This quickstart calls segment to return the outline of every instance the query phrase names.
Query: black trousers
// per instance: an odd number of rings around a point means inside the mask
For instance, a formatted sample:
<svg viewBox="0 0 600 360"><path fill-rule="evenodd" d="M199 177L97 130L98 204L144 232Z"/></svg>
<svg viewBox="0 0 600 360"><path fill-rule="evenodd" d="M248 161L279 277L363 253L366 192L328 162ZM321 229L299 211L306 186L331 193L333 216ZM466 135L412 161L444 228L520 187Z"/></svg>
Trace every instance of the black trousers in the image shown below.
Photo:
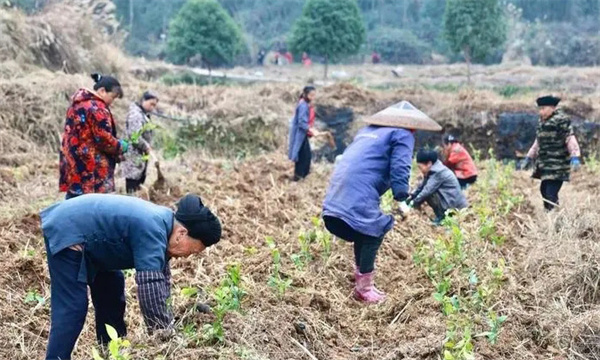
<svg viewBox="0 0 600 360"><path fill-rule="evenodd" d="M82 252L66 249L52 256L46 243L47 249L51 291L51 319L49 339L46 356L46 360L69 360L76 341L84 325L88 306L87 284L77 280L82 258ZM124 277L121 271L99 272L93 283L89 285L96 316L96 334L98 342L106 345L110 340L106 330L105 324L112 325L120 336L126 336L126 326L124 321L125 307Z"/></svg>
<svg viewBox="0 0 600 360"><path fill-rule="evenodd" d="M458 179L461 189L463 189L463 190L467 188L467 186L475 183L477 179L477 175L464 179Z"/></svg>
<svg viewBox="0 0 600 360"><path fill-rule="evenodd" d="M294 180L297 181L304 178L309 175L312 157L310 145L308 137L306 137L300 148L299 153L298 160L295 164L295 173Z"/></svg>
<svg viewBox="0 0 600 360"><path fill-rule="evenodd" d="M559 204L559 199L558 194L564 182L560 180L542 180L540 190L543 200L544 198L544 206L547 211L553 210L556 207L554 206Z"/></svg>
<svg viewBox="0 0 600 360"><path fill-rule="evenodd" d="M353 229L345 222L339 218L328 216L324 216L324 222L328 231L345 241L352 242L354 246L355 264L359 269L360 273L365 274L370 273L374 271L375 258L378 250L382 244L383 238L374 237L360 233Z"/></svg>
<svg viewBox="0 0 600 360"><path fill-rule="evenodd" d="M439 193L438 192L434 192L433 194L429 196L426 200L427 204L432 208L434 212L436 217L435 222L439 223L440 222L445 218L445 214L446 210L442 206L441 197Z"/></svg>
<svg viewBox="0 0 600 360"><path fill-rule="evenodd" d="M126 178L126 192L129 194L135 193L141 189L141 185L145 182L146 178L147 168L147 161L144 168L144 169L140 178L138 179L132 179Z"/></svg>

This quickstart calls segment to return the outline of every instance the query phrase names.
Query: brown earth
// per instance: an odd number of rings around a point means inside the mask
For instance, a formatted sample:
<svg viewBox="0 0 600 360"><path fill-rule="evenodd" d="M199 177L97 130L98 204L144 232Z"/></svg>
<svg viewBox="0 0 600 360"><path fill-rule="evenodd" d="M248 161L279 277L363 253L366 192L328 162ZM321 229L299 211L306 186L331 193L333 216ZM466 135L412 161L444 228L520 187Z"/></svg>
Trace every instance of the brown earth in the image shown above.
<svg viewBox="0 0 600 360"><path fill-rule="evenodd" d="M113 61L96 65L94 53L106 53L105 40L81 45L90 28L78 22L65 30L60 12L75 10L59 7L32 18L0 9L0 46L9 50L0 57L0 123L0 291L0 359L43 358L49 326L49 282L38 212L63 196L57 192L58 167L56 153L69 96L80 86L91 86L87 72L97 69L118 74L125 87L126 101L118 101L113 108L117 121L122 128L126 108L142 91L151 88L161 95L160 109L171 116L226 124L225 129L243 129L247 121L260 117L270 130L268 135L256 134L257 139L275 142L273 147L245 160L233 160L202 148L191 150L171 160L160 159L164 182L139 195L170 207L183 193L196 192L221 217L224 226L223 241L203 255L173 262L173 303L180 327L195 325L197 332L215 316L189 311L195 301L180 294L183 287L199 287L199 301L212 303L210 294L226 274L227 265L241 263L245 296L241 313L229 313L225 319L226 338L222 345L208 345L180 334L166 343L145 335L132 276L126 278L127 316L134 359L309 359L302 347L319 359L440 359L447 323L432 295L435 290L425 272L412 261L419 242L430 243L448 233L431 226L425 214L415 213L403 221L399 218L393 231L387 236L378 258L378 285L390 298L380 306L363 306L352 299L352 249L342 241L334 242L331 257L322 258L318 247L311 248L314 259L304 271L296 270L289 256L299 252L298 233L312 228L311 217L318 217L332 165L316 164L310 177L302 183L290 183L291 165L284 156L286 126L300 88L311 78L316 79L321 69L267 68L264 75L291 78L289 83L240 86L168 86L153 77L157 65L125 57L117 50L109 56ZM468 263L482 273L490 263L503 258L508 265L500 288L494 296L493 310L508 317L494 346L481 337L475 340L475 359L598 359L600 338L600 261L597 241L600 231L597 200L600 184L597 173L584 169L561 191L561 208L550 216L542 212L537 185L526 173L511 173L512 191L525 197L523 202L506 216L498 216L497 229L507 240L498 248L476 239L477 215L468 212L463 225L470 238ZM565 105L582 116L598 119L600 96L593 90L600 75L596 69L551 69L514 66L476 67L474 79L483 89L457 89L465 79L462 66L405 67L399 78L390 80L389 67L383 66L332 67L350 73L349 81L319 88L319 104L352 108L359 119L402 99L410 101L447 127L467 126L478 130L502 111L534 111L533 100L538 93L559 92L566 97ZM267 283L273 264L264 238L272 236L282 254L282 273L292 278L292 286L281 299ZM89 359L94 340L93 309L75 351L74 359ZM496 90L509 84L532 88L509 98L499 95ZM469 191L469 200L476 204L485 194L480 186ZM181 124L163 119L159 122L171 135ZM36 37L49 40L52 46L26 47ZM44 301L24 302L28 294L42 295ZM484 148L489 141L484 132L475 147ZM151 168L147 185L157 181L156 168ZM487 163L480 163L484 174L490 174ZM118 179L119 192L124 192L123 179ZM475 328L485 330L483 319ZM256 70L234 69L237 73Z"/></svg>

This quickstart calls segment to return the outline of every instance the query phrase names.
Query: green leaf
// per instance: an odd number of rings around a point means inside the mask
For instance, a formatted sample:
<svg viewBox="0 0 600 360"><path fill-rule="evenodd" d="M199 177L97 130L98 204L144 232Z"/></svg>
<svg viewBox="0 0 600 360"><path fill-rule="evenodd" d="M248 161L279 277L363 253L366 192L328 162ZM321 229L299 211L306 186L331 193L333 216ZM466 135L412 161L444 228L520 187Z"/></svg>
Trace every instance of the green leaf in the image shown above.
<svg viewBox="0 0 600 360"><path fill-rule="evenodd" d="M194 287L185 287L181 289L181 295L185 297L190 298L195 297L198 293L198 289Z"/></svg>
<svg viewBox="0 0 600 360"><path fill-rule="evenodd" d="M113 358L118 358L119 354L119 346L118 341L115 340L111 340L109 344L109 350Z"/></svg>
<svg viewBox="0 0 600 360"><path fill-rule="evenodd" d="M472 285L477 285L478 281L477 275L475 270L471 270L469 277L469 283Z"/></svg>
<svg viewBox="0 0 600 360"><path fill-rule="evenodd" d="M96 348L94 348L96 347L92 348L92 352L93 360L104 360L104 358L102 358Z"/></svg>
<svg viewBox="0 0 600 360"><path fill-rule="evenodd" d="M446 350L444 352L444 360L455 360L455 358L450 351Z"/></svg>
<svg viewBox="0 0 600 360"><path fill-rule="evenodd" d="M115 329L115 328L108 324L105 324L106 329L110 339L113 340L117 340L119 337L117 332Z"/></svg>

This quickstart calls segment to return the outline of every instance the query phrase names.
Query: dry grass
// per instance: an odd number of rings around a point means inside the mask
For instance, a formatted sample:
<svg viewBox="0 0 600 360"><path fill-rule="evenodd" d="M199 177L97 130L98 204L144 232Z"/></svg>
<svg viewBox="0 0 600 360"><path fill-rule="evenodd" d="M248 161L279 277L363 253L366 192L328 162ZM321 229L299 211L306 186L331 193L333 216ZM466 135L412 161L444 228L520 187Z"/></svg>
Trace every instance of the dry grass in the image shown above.
<svg viewBox="0 0 600 360"><path fill-rule="evenodd" d="M180 295L180 288L192 286L202 289L200 301L210 300L209 292L221 282L228 264L242 263L243 285L248 293L240 314L232 313L225 317L226 339L223 345L208 346L181 335L165 343L145 335L132 277L126 279L128 325L135 359L227 359L276 360L309 358L304 348L318 359L439 359L446 326L428 279L410 258L418 240L434 240L443 230L432 228L423 214L410 217L387 236L378 258L378 285L390 295L387 302L379 306L364 306L351 299L352 250L345 242L335 241L331 258L321 259L318 248L313 248L314 259L304 271L296 270L289 256L299 251L298 232L311 226L310 218L318 215L332 167L318 163L308 180L300 183L288 182L292 167L283 154L287 122L303 84L322 75L319 65L307 70L297 67L261 69L267 77L289 78L289 83L199 87L187 85L169 86L151 80L164 71L164 65L129 59L114 47L107 46L84 21L65 28L63 20L73 9L59 4L52 11L30 19L13 12L0 11L0 217L0 319L0 359L43 358L49 325L49 284L44 248L37 217L39 210L62 197L57 191L58 165L55 153L71 93L92 83L82 72L97 70L118 75L125 87L126 100L117 102L112 109L121 128L128 105L145 90L152 89L161 94L160 110L177 117L216 121L234 129L259 116L273 129L280 150L242 161L220 158L197 149L173 160L160 162L168 185L146 194L154 201L170 207L183 192L200 193L225 224L223 242L200 257L173 261L174 302L179 324L195 325L197 329L214 320L212 316L188 311L195 301ZM488 262L503 256L507 264L506 278L493 309L508 316L497 345L492 347L482 339L476 341L477 359L599 359L600 275L598 203L598 175L582 172L561 192L562 209L549 216L542 212L537 186L525 173L514 174L515 187L526 196L526 202L498 222L499 229L507 238L504 247L481 246L478 266L485 268ZM391 78L389 66L333 66L333 71L347 71L350 81L318 88L319 104L352 108L359 119L403 99L410 101L449 128L459 127L473 135L475 146L485 149L491 143L488 129L501 111L534 111L533 99L540 92L562 92L566 97L565 105L581 115L598 118L600 95L595 91L600 75L598 69L552 69L514 66L474 67L474 77L479 90L463 89L464 67L460 65L415 67L405 66L399 78ZM282 272L293 279L292 288L280 299L267 284L272 264L264 237L273 236L283 256ZM75 359L88 359L95 340L92 315L88 320L75 352ZM511 85L530 89L509 98L498 95L497 88ZM30 290L44 296L45 304L23 302ZM161 124L172 131L180 124L161 120ZM158 175L152 167L147 184L152 184ZM475 188L468 194L472 201L481 196ZM232 73L250 73L256 70L234 69ZM124 192L123 179L118 179L119 192Z"/></svg>
<svg viewBox="0 0 600 360"><path fill-rule="evenodd" d="M417 240L436 237L436 231L419 214L399 224L387 237L378 258L378 284L389 294L389 300L381 306L363 306L350 299L351 247L342 242L334 242L332 256L326 261L321 260L318 250L313 248L315 259L305 271L296 270L288 256L298 252L297 233L310 227L310 217L318 215L330 171L330 166L317 165L313 174L304 182L298 184L286 181L292 167L282 155L272 154L241 162L190 155L163 164L163 170L170 182L170 193L152 192L152 201L171 206L182 192L192 191L201 194L222 219L225 227L223 242L203 256L173 262L174 302L181 323L194 324L199 328L212 320L211 315L190 313L188 309L194 302L180 295L179 288L195 285L208 293L223 277L228 264L241 263L247 297L242 306L243 314L230 314L225 318L226 340L223 346L206 346L181 336L167 343L148 338L144 332L135 295L133 278L127 278L128 321L132 343L145 346L134 351L135 359L153 359L160 354L179 359L273 359L307 358L297 341L319 359L437 359L445 331L444 319L431 295L433 291L422 271L413 265L410 255ZM548 219L544 213L526 204L502 222L503 232L510 237L500 251L510 268L496 308L509 316L497 346L491 347L481 340L476 343L477 351L486 358L519 359L544 359L554 356L594 358L597 317L591 317L599 311L593 293L595 263L580 257L583 253L593 254L593 240L599 229L592 212L596 206L582 190L598 183L587 175L561 192L566 209L556 216L563 220ZM15 185L3 200L0 252L5 260L0 277L0 313L3 319L0 345L2 358L25 359L43 356L48 326L48 305L23 304L28 290L34 289L48 300L49 288L42 241L35 215L39 209L61 196L56 193L56 161L41 156L39 161L11 170ZM273 236L283 255L283 272L294 279L292 287L280 300L267 284L272 261L264 242L265 236ZM93 322L90 317L78 344L75 359L86 358L94 342ZM534 183L518 172L515 184L525 192L532 191L528 200L541 207ZM499 254L491 247L482 250L482 265ZM577 283L572 280L579 274L587 274L588 281ZM153 169L148 184L157 177ZM473 201L477 192L469 192ZM297 332L300 323L304 330Z"/></svg>

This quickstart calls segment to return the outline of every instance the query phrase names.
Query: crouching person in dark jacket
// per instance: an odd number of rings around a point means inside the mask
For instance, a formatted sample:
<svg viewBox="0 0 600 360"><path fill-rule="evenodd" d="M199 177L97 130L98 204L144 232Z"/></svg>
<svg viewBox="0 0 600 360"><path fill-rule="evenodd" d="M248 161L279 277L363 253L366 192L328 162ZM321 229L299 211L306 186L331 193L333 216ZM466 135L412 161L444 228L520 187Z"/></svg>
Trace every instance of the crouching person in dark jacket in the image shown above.
<svg viewBox="0 0 600 360"><path fill-rule="evenodd" d="M420 185L410 196L409 200L412 206L419 208L425 201L434 211L436 217L434 223L439 224L444 218L447 210L452 209L460 209L468 207L467 201L463 194L459 183L454 173L439 161L436 152L422 150L417 153L417 164L424 178Z"/></svg>
<svg viewBox="0 0 600 360"><path fill-rule="evenodd" d="M170 329L174 319L167 305L171 283L169 258L185 257L202 252L205 248L219 242L221 235L221 226L219 221L196 195L187 195L180 200L175 214L168 208L156 205L137 198L105 194L89 194L55 204L41 212L42 228L45 240L51 285L51 323L46 360L71 360L71 353L84 324L88 306L87 289L89 285L96 316L96 334L101 345L110 342L106 329L107 324L115 328L119 336L126 336L124 278L120 270L132 268L136 270L135 277L140 307L149 332L160 329Z"/></svg>

